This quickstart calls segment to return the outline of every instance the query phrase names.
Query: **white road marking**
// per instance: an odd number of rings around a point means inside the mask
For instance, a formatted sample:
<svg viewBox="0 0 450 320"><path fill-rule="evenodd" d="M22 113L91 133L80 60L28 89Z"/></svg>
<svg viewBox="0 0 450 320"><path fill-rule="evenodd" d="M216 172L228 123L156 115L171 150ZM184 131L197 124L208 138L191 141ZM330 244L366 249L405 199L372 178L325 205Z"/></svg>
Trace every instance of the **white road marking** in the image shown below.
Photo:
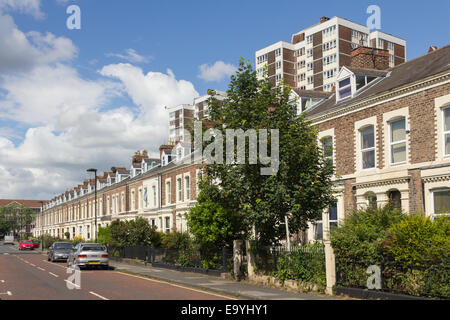
<svg viewBox="0 0 450 320"><path fill-rule="evenodd" d="M36 268L40 270L42 271L45 271L45 269L38 267Z"/></svg>
<svg viewBox="0 0 450 320"><path fill-rule="evenodd" d="M90 291L89 293L98 297L104 300L110 300L94 292Z"/></svg>
<svg viewBox="0 0 450 320"><path fill-rule="evenodd" d="M48 273L55 277L59 277L59 276L50 272Z"/></svg>
<svg viewBox="0 0 450 320"><path fill-rule="evenodd" d="M5 283L5 281L4 280L0 280L1 283Z"/></svg>
<svg viewBox="0 0 450 320"><path fill-rule="evenodd" d="M9 253L4 253L4 255L9 255Z"/></svg>
<svg viewBox="0 0 450 320"><path fill-rule="evenodd" d="M30 263L31 266L36 267L36 265Z"/></svg>
<svg viewBox="0 0 450 320"><path fill-rule="evenodd" d="M63 280L68 283L72 286L80 288L80 286L75 284L76 283L70 282L70 281L66 279L67 280Z"/></svg>
<svg viewBox="0 0 450 320"><path fill-rule="evenodd" d="M7 293L0 293L0 295L7 295L12 296L12 293L9 291L5 292Z"/></svg>

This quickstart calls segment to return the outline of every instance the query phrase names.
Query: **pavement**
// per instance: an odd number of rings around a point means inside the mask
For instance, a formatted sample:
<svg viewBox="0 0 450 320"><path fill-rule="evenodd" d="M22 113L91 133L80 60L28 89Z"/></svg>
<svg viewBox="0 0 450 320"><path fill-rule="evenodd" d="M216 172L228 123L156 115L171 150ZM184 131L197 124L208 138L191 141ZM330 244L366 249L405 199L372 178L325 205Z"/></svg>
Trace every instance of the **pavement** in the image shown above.
<svg viewBox="0 0 450 320"><path fill-rule="evenodd" d="M279 289L260 286L248 283L244 281L236 281L228 280L217 277L195 273L183 272L167 269L157 268L137 262L133 264L129 263L110 260L110 266L114 266L116 270L157 280L206 291L228 296L238 299L257 300L341 300L345 298L311 293L306 294L289 292Z"/></svg>

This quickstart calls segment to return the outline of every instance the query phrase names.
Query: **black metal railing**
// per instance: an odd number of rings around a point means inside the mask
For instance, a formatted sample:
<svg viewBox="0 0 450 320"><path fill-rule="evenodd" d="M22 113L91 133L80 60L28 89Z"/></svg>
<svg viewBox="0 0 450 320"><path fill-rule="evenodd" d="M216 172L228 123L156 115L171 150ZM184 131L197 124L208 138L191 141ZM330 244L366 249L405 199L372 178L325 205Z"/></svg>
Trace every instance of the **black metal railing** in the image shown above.
<svg viewBox="0 0 450 320"><path fill-rule="evenodd" d="M137 259L151 264L154 266L179 270L208 273L214 273L214 271L218 274L224 272L228 272L232 269L233 261L233 255L232 250L225 248L217 250L180 249L170 249L158 247L146 246L125 246L123 247L109 247L109 251L110 257L115 258Z"/></svg>
<svg viewBox="0 0 450 320"><path fill-rule="evenodd" d="M382 259L374 261L367 260L367 261L348 259L340 257L336 257L336 286L347 288L369 289L381 292L439 299L450 299L450 261L443 262L423 264L418 263L414 264L403 264ZM375 288L376 276L375 270L379 270L380 274L379 281L381 288Z"/></svg>

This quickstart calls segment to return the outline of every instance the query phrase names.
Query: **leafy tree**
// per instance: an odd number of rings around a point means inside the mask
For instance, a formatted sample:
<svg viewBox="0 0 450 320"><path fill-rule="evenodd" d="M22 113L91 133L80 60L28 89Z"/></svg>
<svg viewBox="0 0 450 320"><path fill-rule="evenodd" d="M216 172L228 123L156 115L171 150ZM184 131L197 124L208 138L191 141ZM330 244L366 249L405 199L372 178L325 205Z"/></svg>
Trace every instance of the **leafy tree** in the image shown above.
<svg viewBox="0 0 450 320"><path fill-rule="evenodd" d="M190 214L187 217L190 232L194 235L197 241L204 246L211 247L211 246L222 247L231 245L232 241L236 239L242 238L242 215L235 211L225 208L218 203L212 201L204 192L199 195L197 205L190 210Z"/></svg>
<svg viewBox="0 0 450 320"><path fill-rule="evenodd" d="M34 210L16 202L13 202L5 206L0 207L0 233L6 234L12 232L16 234L27 225L31 224L35 217L36 213Z"/></svg>
<svg viewBox="0 0 450 320"><path fill-rule="evenodd" d="M191 211L191 215L201 215L210 213L209 221L214 219L214 215L220 212L219 216L230 215L226 218L230 221L240 221L238 228L233 227L232 231L248 235L254 225L258 240L262 243L275 243L285 238L285 216L289 221L289 229L293 233L306 228L308 221L320 219L322 212L332 204L333 200L331 178L334 170L324 158L317 142L317 131L303 115L297 116L297 103L291 99L291 89L288 85L273 87L268 79L258 80L255 72L250 64L241 59L237 74L232 76L226 99L222 103L212 97L209 101L211 126L223 134L223 150L231 151L227 149L226 129L258 130L265 129L269 131L267 150L272 150L271 138L272 134L271 129L279 129L279 169L273 175L262 175L261 169L269 167L259 159L257 164L249 164L249 142L246 138L246 164L215 164L207 165L205 182L201 184L201 192L210 202L222 207L222 212L217 207L203 213L201 207L205 208L206 199L198 204L199 208ZM199 234L206 234L211 226L204 226L204 230ZM233 151L235 157L242 150L235 147ZM211 144L205 140L204 146Z"/></svg>

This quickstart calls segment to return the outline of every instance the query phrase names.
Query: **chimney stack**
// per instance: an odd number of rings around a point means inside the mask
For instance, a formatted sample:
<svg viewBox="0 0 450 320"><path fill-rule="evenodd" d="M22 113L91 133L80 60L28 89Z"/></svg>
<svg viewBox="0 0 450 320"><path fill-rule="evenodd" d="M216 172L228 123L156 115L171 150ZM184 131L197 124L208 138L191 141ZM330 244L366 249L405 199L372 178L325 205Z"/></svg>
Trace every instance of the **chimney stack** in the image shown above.
<svg viewBox="0 0 450 320"><path fill-rule="evenodd" d="M389 69L389 51L384 49L379 49L361 46L351 51L351 60L350 67L360 68L381 70L385 70Z"/></svg>
<svg viewBox="0 0 450 320"><path fill-rule="evenodd" d="M436 46L430 46L428 52L429 53L433 52L434 51L438 50L438 47Z"/></svg>

